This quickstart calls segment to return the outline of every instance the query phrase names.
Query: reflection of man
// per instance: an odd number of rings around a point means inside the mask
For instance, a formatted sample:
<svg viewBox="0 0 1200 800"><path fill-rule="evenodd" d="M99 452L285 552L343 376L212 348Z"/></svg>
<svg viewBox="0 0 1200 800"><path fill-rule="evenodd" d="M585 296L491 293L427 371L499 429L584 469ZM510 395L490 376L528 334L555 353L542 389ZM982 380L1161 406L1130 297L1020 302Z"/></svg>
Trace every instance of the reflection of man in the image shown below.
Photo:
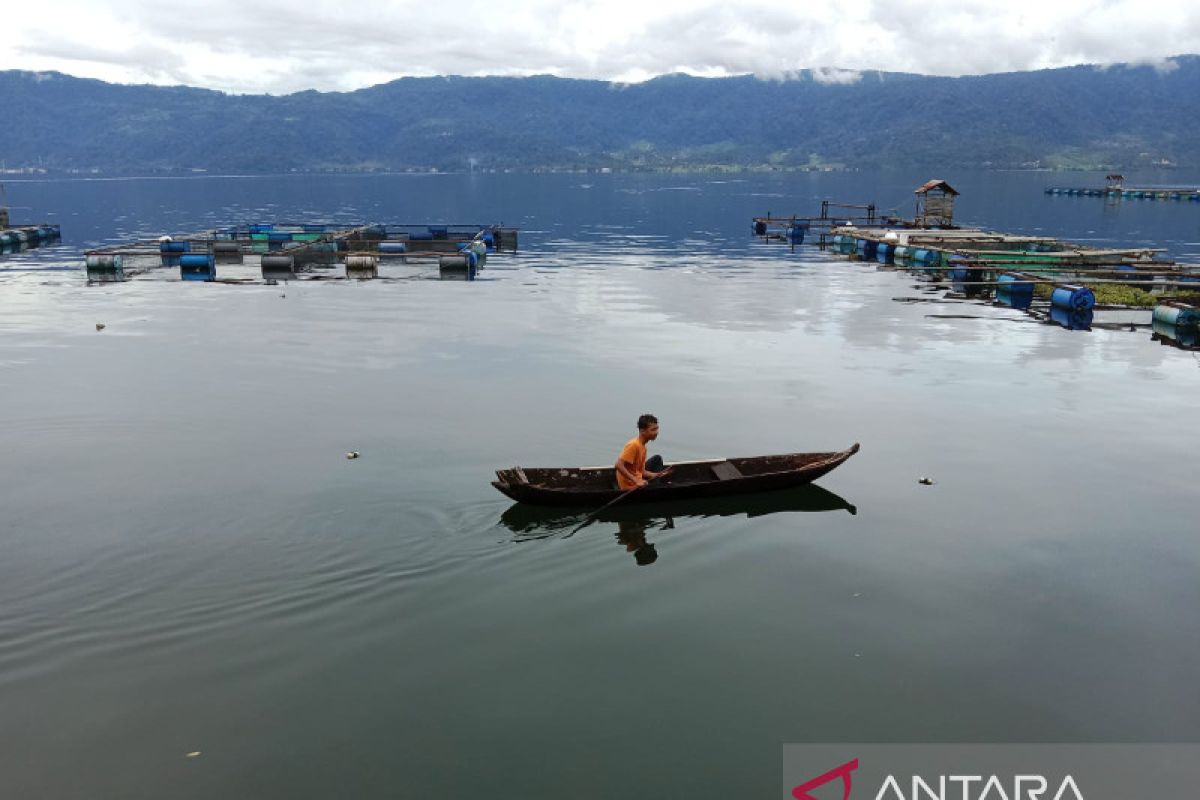
<svg viewBox="0 0 1200 800"><path fill-rule="evenodd" d="M627 552L633 552L636 563L640 566L648 565L657 561L657 552L654 544L646 542L646 530L649 520L624 520L618 522L618 531L617 536L618 542L624 545Z"/></svg>
<svg viewBox="0 0 1200 800"><path fill-rule="evenodd" d="M659 427L657 418L650 414L644 414L637 420L638 436L626 443L614 466L619 488L625 491L645 485L647 481L665 473L661 456L654 456L647 462L647 442L653 441L658 437Z"/></svg>

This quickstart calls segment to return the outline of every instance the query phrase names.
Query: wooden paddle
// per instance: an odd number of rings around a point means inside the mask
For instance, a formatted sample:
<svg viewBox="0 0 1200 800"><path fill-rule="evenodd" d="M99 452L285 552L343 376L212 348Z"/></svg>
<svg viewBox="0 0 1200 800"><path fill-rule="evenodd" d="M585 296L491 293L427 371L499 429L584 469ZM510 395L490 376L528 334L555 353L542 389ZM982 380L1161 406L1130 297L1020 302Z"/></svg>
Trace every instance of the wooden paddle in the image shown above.
<svg viewBox="0 0 1200 800"><path fill-rule="evenodd" d="M580 530L590 524L597 518L599 514L618 503L626 497L647 485L654 480L667 475L673 471L673 467L668 467L641 485L639 485L625 491L601 507L588 515L582 523L568 534L566 538L572 536Z"/></svg>

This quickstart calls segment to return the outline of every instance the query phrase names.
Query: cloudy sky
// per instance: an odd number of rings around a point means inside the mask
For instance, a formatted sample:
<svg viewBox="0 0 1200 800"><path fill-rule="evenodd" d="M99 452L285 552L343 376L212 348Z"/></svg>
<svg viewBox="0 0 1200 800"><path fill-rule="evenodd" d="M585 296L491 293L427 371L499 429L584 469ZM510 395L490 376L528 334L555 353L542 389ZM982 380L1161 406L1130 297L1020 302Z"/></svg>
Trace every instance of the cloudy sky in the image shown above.
<svg viewBox="0 0 1200 800"><path fill-rule="evenodd" d="M767 78L784 77L798 69L821 68L827 80L853 80L855 70L876 69L943 75L973 74L1128 61L1160 63L1171 54L1200 53L1200 0L851 0L839 3L789 0L751 0L733 3L704 0L385 0L206 0L6 0L0 47L0 69L53 70L120 83L184 84L241 93L349 90L405 76L543 74L633 82L671 71L710 76L751 73Z"/></svg>

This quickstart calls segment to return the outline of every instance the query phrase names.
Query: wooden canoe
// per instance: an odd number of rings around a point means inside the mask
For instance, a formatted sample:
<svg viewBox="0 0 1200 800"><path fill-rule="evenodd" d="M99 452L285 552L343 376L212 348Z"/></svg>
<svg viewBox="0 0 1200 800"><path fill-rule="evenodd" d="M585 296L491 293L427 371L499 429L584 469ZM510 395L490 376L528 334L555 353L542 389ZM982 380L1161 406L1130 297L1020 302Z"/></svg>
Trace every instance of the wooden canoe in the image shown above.
<svg viewBox="0 0 1200 800"><path fill-rule="evenodd" d="M856 443L847 450L835 452L799 453L728 459L717 459L668 463L675 470L669 476L654 481L623 498L622 504L661 502L680 499L716 497L789 488L808 484L833 470L859 451L860 445ZM614 467L540 468L515 467L496 471L497 480L492 483L500 492L517 501L538 505L565 506L601 506L624 494L617 486Z"/></svg>
<svg viewBox="0 0 1200 800"><path fill-rule="evenodd" d="M715 517L740 517L754 518L780 513L800 513L845 511L852 515L857 514L857 506L814 483L789 489L718 497L672 500L628 506L619 503L599 513L595 521L603 523L650 522L670 519L672 522ZM500 516L499 523L513 532L516 541L556 537L576 527L586 509L569 507L537 506L519 502L511 504Z"/></svg>

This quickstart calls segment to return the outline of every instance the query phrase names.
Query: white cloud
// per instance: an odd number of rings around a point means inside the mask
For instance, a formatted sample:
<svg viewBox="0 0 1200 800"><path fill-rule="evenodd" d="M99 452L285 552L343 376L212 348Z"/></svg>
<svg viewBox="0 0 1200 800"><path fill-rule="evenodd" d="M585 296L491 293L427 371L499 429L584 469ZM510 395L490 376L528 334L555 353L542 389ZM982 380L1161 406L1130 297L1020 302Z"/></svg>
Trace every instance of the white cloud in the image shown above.
<svg viewBox="0 0 1200 800"><path fill-rule="evenodd" d="M814 81L825 84L840 84L845 85L857 83L861 80L863 74L859 71L824 67L819 67L812 70L812 76Z"/></svg>
<svg viewBox="0 0 1200 800"><path fill-rule="evenodd" d="M300 4L282 0L61 0L48 9L29 0L7 0L5 36L0 41L0 69L55 70L117 82L182 83L229 91L282 93L306 89L349 90L407 75L555 75L633 82L673 71L708 76L752 73L765 78L783 78L811 68L813 80L836 83L857 80L861 71L878 70L954 75L1046 68L1073 64L1135 61L1169 69L1168 55L1200 52L1200 5L1191 0L1075 0L1053 4L1038 0L1014 0L1002 6L990 0L872 0L840 6L811 6L776 0L756 0L735 6L713 0L519 0L503 3L468 0L379 2L315 0Z"/></svg>

